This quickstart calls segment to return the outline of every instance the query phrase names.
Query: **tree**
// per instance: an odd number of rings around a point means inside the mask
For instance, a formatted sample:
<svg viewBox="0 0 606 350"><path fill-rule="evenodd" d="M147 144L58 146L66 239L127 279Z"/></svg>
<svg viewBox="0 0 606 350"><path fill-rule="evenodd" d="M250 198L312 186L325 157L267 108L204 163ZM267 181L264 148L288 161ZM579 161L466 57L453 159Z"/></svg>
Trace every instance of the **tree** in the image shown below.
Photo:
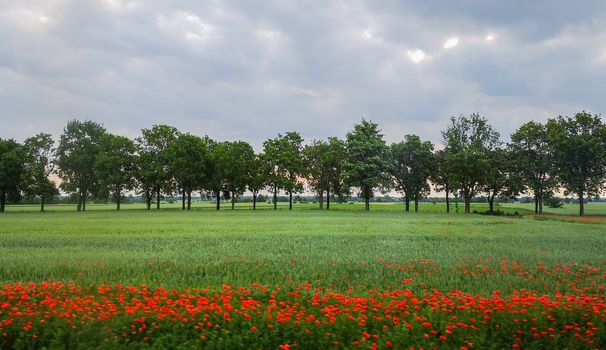
<svg viewBox="0 0 606 350"><path fill-rule="evenodd" d="M8 196L18 194L25 170L25 165L24 160L25 152L21 145L12 139L0 139L0 213L4 212Z"/></svg>
<svg viewBox="0 0 606 350"><path fill-rule="evenodd" d="M364 120L354 126L354 130L347 133L346 138L346 155L343 164L343 169L346 182L349 186L358 188L362 197L364 198L366 211L370 210L369 202L376 189L384 190L389 187L390 183L389 173L390 165L388 154L388 148L379 129L377 124Z"/></svg>
<svg viewBox="0 0 606 350"><path fill-rule="evenodd" d="M220 206L221 196L225 188L225 165L228 158L227 155L227 148L225 142L218 142L208 139L209 161L206 168L207 178L205 182L204 188L214 195L216 199L216 210L220 210Z"/></svg>
<svg viewBox="0 0 606 350"><path fill-rule="evenodd" d="M26 177L24 181L24 192L29 196L38 196L40 199L40 211L45 211L45 201L59 194L56 184L50 180L49 176L54 173L56 160L56 148L53 147L55 143L50 134L40 133L25 140L24 147L26 154Z"/></svg>
<svg viewBox="0 0 606 350"><path fill-rule="evenodd" d="M507 149L500 148L496 148L488 152L488 165L486 181L483 187L484 192L486 192L489 206L489 213L494 213L494 200L498 197L514 197L523 190L521 185L522 181L516 172L513 165L515 161Z"/></svg>
<svg viewBox="0 0 606 350"><path fill-rule="evenodd" d="M468 117L461 116L457 118L451 117L451 124L446 131L442 132L445 148L445 163L446 169L451 175L452 181L463 197L465 204L465 214L471 214L470 206L472 197L479 193L486 184L490 165L489 159L491 151L499 145L499 134L490 125L486 119L481 117L477 114L472 114Z"/></svg>
<svg viewBox="0 0 606 350"><path fill-rule="evenodd" d="M263 143L265 159L269 168L268 183L273 192L273 197L274 209L277 209L277 194L280 189L284 189L289 195L289 209L292 209L292 194L302 191L302 184L300 179L303 175L304 169L302 159L302 144L303 140L297 132L289 132L284 135L279 134L277 138L267 140Z"/></svg>
<svg viewBox="0 0 606 350"><path fill-rule="evenodd" d="M342 165L345 155L345 145L343 141L335 137L330 137L328 141L314 140L311 145L306 146L303 152L304 156L304 160L307 166L307 182L310 187L317 195L319 199L319 208L324 209L324 193L326 193L326 209L330 210L330 201L331 195L341 197L344 192L342 169Z"/></svg>
<svg viewBox="0 0 606 350"><path fill-rule="evenodd" d="M448 214L450 211L450 204L449 195L455 190L452 185L451 177L448 170L446 166L446 155L445 150L438 150L434 155L434 163L435 167L430 177L431 182L434 184L437 191L445 191L446 211Z"/></svg>
<svg viewBox="0 0 606 350"><path fill-rule="evenodd" d="M546 125L531 121L520 126L511 136L511 141L508 146L513 160L514 171L521 177L522 182L529 191L533 194L535 206L535 214L543 214L543 201L557 185L557 181L553 173L554 169L553 167L554 161L552 149L548 143L547 130Z"/></svg>
<svg viewBox="0 0 606 350"><path fill-rule="evenodd" d="M583 111L572 117L559 117L555 119L550 119L547 123L547 137L548 143L553 150L553 160L555 168L555 173L565 191L566 195L573 193L577 196L580 205L579 212L580 216L584 215L584 202L586 198L598 196L605 187L606 171L606 126L599 115L593 115Z"/></svg>
<svg viewBox="0 0 606 350"><path fill-rule="evenodd" d="M104 134L100 140L100 152L96 160L95 166L103 187L113 198L116 202L116 210L120 210L121 200L123 196L123 191L134 189L134 180L136 172L136 167L135 156L137 148L134 142L127 137L110 134Z"/></svg>
<svg viewBox="0 0 606 350"><path fill-rule="evenodd" d="M246 141L236 141L234 142L224 142L223 162L222 167L224 190L229 193L231 200L231 208L235 210L235 201L238 196L244 193L249 182L250 174L255 158L254 150Z"/></svg>
<svg viewBox="0 0 606 350"><path fill-rule="evenodd" d="M415 212L418 212L418 205L419 199L428 195L430 191L428 180L435 167L433 153L433 144L429 141L423 141L416 135L406 135L403 142L396 143L391 145L390 150L391 160L394 164L391 168L391 175L395 184L395 189L403 193L405 201L405 209L408 213L410 201L414 199L415 207Z"/></svg>
<svg viewBox="0 0 606 350"><path fill-rule="evenodd" d="M169 154L169 148L179 135L179 131L174 127L167 125L155 125L150 129L142 129L142 136L137 139L139 151L139 168L137 172L138 176L138 180L144 190L151 188L156 200L156 209L160 210L161 193L172 194L175 187L173 172L171 168L171 160ZM146 195L148 202L148 209L150 209L150 196Z"/></svg>
<svg viewBox="0 0 606 350"><path fill-rule="evenodd" d="M67 192L76 193L77 201L77 211L86 211L86 201L89 195L95 195L99 187L99 178L95 170L95 164L100 151L100 141L106 130L102 125L92 121L85 121L73 120L68 122L61 137L57 151L57 165L59 169L58 174L62 181L60 187Z"/></svg>
<svg viewBox="0 0 606 350"><path fill-rule="evenodd" d="M254 158L250 165L250 168L248 173L247 184L248 189L252 192L253 196L253 210L256 210L256 206L257 200L261 201L262 197L259 195L259 191L267 186L267 181L269 172L268 164L265 157L262 153L254 156Z"/></svg>
<svg viewBox="0 0 606 350"><path fill-rule="evenodd" d="M207 174L207 164L209 160L208 150L208 146L205 140L197 136L186 133L178 135L177 139L169 145L167 153L171 163L171 167L178 189L182 196L182 210L191 210L191 195L194 190L201 189L204 185Z"/></svg>

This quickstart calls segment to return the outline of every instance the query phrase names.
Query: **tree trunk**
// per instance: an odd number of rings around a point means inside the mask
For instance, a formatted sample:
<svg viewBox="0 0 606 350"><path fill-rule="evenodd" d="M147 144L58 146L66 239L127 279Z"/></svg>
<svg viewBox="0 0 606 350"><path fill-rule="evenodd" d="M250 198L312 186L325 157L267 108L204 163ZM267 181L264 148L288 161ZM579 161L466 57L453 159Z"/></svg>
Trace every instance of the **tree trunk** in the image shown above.
<svg viewBox="0 0 606 350"><path fill-rule="evenodd" d="M543 203L544 195L542 190L543 189L539 190L539 191L538 210L540 215L544 214L543 213Z"/></svg>
<svg viewBox="0 0 606 350"><path fill-rule="evenodd" d="M235 208L235 198L233 190L231 193L231 209L234 210Z"/></svg>
<svg viewBox="0 0 606 350"><path fill-rule="evenodd" d="M470 214L471 212L470 208L471 200L471 196L466 196L465 198L464 196L465 208L465 214Z"/></svg>
<svg viewBox="0 0 606 350"><path fill-rule="evenodd" d="M489 209L489 213L491 213L491 215L494 211L494 194L492 195L489 194L488 199Z"/></svg>
<svg viewBox="0 0 606 350"><path fill-rule="evenodd" d="M408 212L409 212L410 208L410 199L409 197L405 195L405 211Z"/></svg>
<svg viewBox="0 0 606 350"><path fill-rule="evenodd" d="M79 192L77 196L77 212L78 212L82 211L82 192Z"/></svg>
<svg viewBox="0 0 606 350"><path fill-rule="evenodd" d="M45 196L41 196L41 204L40 211L43 212L45 211Z"/></svg>
<svg viewBox="0 0 606 350"><path fill-rule="evenodd" d="M323 191L321 191L318 193L319 205L319 209L322 210L324 209L324 200Z"/></svg>
<svg viewBox="0 0 606 350"><path fill-rule="evenodd" d="M146 200L147 210L149 210L151 209L151 205L152 199L151 191L146 191Z"/></svg>
<svg viewBox="0 0 606 350"><path fill-rule="evenodd" d="M367 195L366 194L364 199L365 201L365 211L369 211L370 209L369 200L369 196Z"/></svg>
<svg viewBox="0 0 606 350"><path fill-rule="evenodd" d="M86 207L87 193L88 192L86 189L84 192L83 190L82 207L82 211L86 211Z"/></svg>
<svg viewBox="0 0 606 350"><path fill-rule="evenodd" d="M274 185L273 198L273 204L274 210L277 210L277 186Z"/></svg>
<svg viewBox="0 0 606 350"><path fill-rule="evenodd" d="M327 189L326 204L326 210L329 210L330 208L330 189Z"/></svg>
<svg viewBox="0 0 606 350"><path fill-rule="evenodd" d="M5 212L6 199L7 195L5 191L1 191L3 192L0 195L0 212Z"/></svg>
<svg viewBox="0 0 606 350"><path fill-rule="evenodd" d="M583 192L580 192L579 195L579 206L580 204L579 211L579 216L584 216L584 201Z"/></svg>
<svg viewBox="0 0 606 350"><path fill-rule="evenodd" d="M448 186L445 187L446 197L446 212L449 213L450 213L450 209L449 196L449 190Z"/></svg>
<svg viewBox="0 0 606 350"><path fill-rule="evenodd" d="M535 211L535 215L538 215L539 213L539 204L538 193L535 193L534 197Z"/></svg>
<svg viewBox="0 0 606 350"><path fill-rule="evenodd" d="M415 197L414 201L415 209L415 213L418 213L419 206L419 202L418 197Z"/></svg>
<svg viewBox="0 0 606 350"><path fill-rule="evenodd" d="M188 191L187 194L187 210L191 210L191 192L193 191Z"/></svg>
<svg viewBox="0 0 606 350"><path fill-rule="evenodd" d="M292 210L292 200L293 196L292 195L292 191L289 191L289 210Z"/></svg>
<svg viewBox="0 0 606 350"><path fill-rule="evenodd" d="M186 193L184 187L182 190L182 210L185 210L186 208Z"/></svg>
<svg viewBox="0 0 606 350"><path fill-rule="evenodd" d="M253 191L253 210L256 210L257 193L256 191L255 191Z"/></svg>
<svg viewBox="0 0 606 350"><path fill-rule="evenodd" d="M117 203L116 210L120 211L121 199L121 192L119 186L116 186L116 205Z"/></svg>
<svg viewBox="0 0 606 350"><path fill-rule="evenodd" d="M220 210L220 191L217 191L215 192L216 196L216 210Z"/></svg>
<svg viewBox="0 0 606 350"><path fill-rule="evenodd" d="M160 197L161 189L158 187L156 190L156 209L159 210L160 208Z"/></svg>

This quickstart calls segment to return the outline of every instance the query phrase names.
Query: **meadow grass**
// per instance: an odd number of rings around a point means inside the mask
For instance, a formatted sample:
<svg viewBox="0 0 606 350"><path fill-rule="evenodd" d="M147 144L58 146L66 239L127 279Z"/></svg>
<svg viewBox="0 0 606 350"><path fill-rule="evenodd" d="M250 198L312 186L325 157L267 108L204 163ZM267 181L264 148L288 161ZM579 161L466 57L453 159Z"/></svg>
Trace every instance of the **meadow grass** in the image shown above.
<svg viewBox="0 0 606 350"><path fill-rule="evenodd" d="M576 264L598 264L606 258L606 225L562 222L474 215L469 216L426 213L403 213L395 210L367 212L300 210L221 211L203 210L184 211L166 209L161 211L125 210L119 212L94 210L84 213L61 211L43 213L27 212L8 213L0 218L0 282L60 280L90 285L100 283L146 284L170 287L214 286L222 284L245 285L252 283L281 284L290 282L303 283L317 281L323 285L341 290L358 285L382 287L396 284L407 276L401 271L385 269L380 259L401 263L431 259L444 268L460 263L461 259L490 260L488 264L499 265L499 259L504 258L531 266L542 263L572 262ZM424 277L423 285L443 289L467 289L474 292L527 287L528 282L515 278L487 283L481 279L440 274ZM368 263L365 269L359 268L362 262Z"/></svg>

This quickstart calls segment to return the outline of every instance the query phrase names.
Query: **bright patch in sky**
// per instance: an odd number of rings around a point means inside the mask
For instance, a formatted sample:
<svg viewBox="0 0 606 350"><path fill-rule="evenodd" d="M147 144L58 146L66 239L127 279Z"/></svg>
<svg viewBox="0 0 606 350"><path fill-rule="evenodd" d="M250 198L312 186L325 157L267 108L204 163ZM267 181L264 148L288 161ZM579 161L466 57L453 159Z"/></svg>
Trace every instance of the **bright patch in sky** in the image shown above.
<svg viewBox="0 0 606 350"><path fill-rule="evenodd" d="M425 52L419 49L416 50L407 52L408 57L415 63L419 63L424 59L426 55Z"/></svg>
<svg viewBox="0 0 606 350"><path fill-rule="evenodd" d="M443 46L446 49L452 48L458 45L459 41L459 39L457 38L452 38L448 40L447 40Z"/></svg>
<svg viewBox="0 0 606 350"><path fill-rule="evenodd" d="M489 42L494 40L494 35L490 34L486 36L485 39L486 41L490 41Z"/></svg>

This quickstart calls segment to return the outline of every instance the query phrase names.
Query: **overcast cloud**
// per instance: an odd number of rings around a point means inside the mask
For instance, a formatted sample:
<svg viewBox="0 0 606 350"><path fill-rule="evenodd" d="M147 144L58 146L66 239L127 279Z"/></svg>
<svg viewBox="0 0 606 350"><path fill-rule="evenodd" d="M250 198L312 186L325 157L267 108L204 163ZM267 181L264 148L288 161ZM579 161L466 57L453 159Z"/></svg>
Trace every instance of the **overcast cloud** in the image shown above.
<svg viewBox="0 0 606 350"><path fill-rule="evenodd" d="M0 137L20 140L42 131L58 136L68 119L91 119L102 123L112 132L135 137L141 129L165 122L180 129L222 140L245 139L258 148L265 139L290 130L298 130L306 140L344 135L362 116L379 123L389 143L413 132L438 144L450 116L477 112L489 119L506 140L512 130L527 120L543 121L558 114L569 115L582 109L606 114L606 1L500 1L500 6L482 0L450 1L228 1L24 0L16 1L0 0Z"/></svg>

